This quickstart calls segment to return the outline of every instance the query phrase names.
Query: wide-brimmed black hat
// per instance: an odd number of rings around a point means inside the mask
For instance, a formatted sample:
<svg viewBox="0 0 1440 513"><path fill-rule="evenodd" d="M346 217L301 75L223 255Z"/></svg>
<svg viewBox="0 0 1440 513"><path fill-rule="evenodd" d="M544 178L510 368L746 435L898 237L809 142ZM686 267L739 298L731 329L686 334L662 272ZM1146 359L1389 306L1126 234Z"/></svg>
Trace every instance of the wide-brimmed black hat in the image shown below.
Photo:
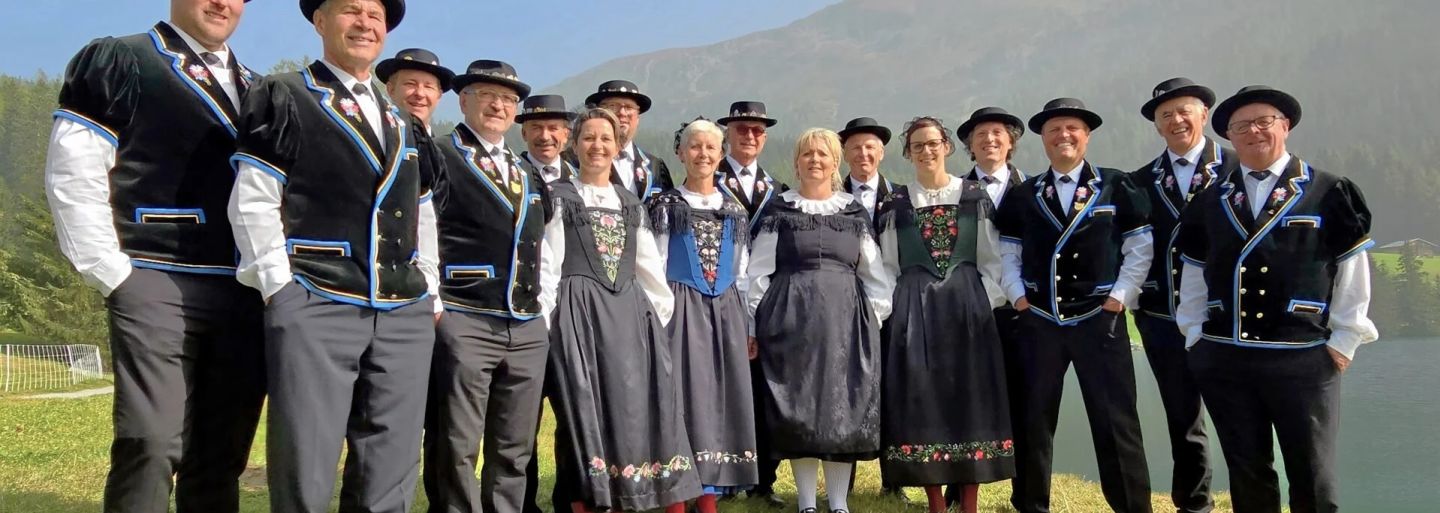
<svg viewBox="0 0 1440 513"><path fill-rule="evenodd" d="M1021 119L1002 108L1001 107L984 107L973 112L968 120L957 127L956 134L961 141L965 140L978 124L989 122L998 122L1018 129L1023 133L1025 125Z"/></svg>
<svg viewBox="0 0 1440 513"><path fill-rule="evenodd" d="M1154 121L1154 114L1159 105L1174 98L1185 97L1193 97L1199 99L1208 108L1213 107L1216 99L1214 92L1210 88L1196 84L1186 77L1178 77L1161 82L1152 91L1152 98L1142 105L1141 113L1147 120Z"/></svg>
<svg viewBox="0 0 1440 513"><path fill-rule="evenodd" d="M1290 128L1297 127L1301 117L1301 108L1299 102L1292 96L1279 90L1263 85L1251 85L1241 89L1234 95L1221 102L1213 111L1213 116L1215 131L1219 136L1228 140L1228 126L1234 112L1240 108L1253 103L1263 103L1273 106L1283 114L1289 121Z"/></svg>
<svg viewBox="0 0 1440 513"><path fill-rule="evenodd" d="M567 110L563 96L557 95L536 95L526 99L522 105L521 112L516 115L515 121L521 123L531 120L546 119L563 119L567 121L573 121L578 115Z"/></svg>
<svg viewBox="0 0 1440 513"><path fill-rule="evenodd" d="M489 83L512 88L522 100L528 97L531 90L530 86L521 81L513 67L509 64L502 61L492 60L475 60L467 68L465 74L455 77L453 81L453 89L458 94L467 86L476 83Z"/></svg>
<svg viewBox="0 0 1440 513"><path fill-rule="evenodd" d="M881 125L874 119L869 117L862 117L853 119L846 123L845 128L837 132L842 144L850 137L857 134L867 133L877 136L882 142L882 144L888 144L891 138L892 134L888 128Z"/></svg>
<svg viewBox="0 0 1440 513"><path fill-rule="evenodd" d="M387 32L393 31L400 23L404 16L406 7L404 0L380 0L385 9ZM300 0L300 8L307 21L313 23L314 13L327 0Z"/></svg>
<svg viewBox="0 0 1440 513"><path fill-rule="evenodd" d="M755 101L739 101L731 104L728 116L720 118L716 121L717 124L723 126L733 121L754 121L763 123L768 127L773 126L778 123L778 120L769 117L766 111L766 107L763 102Z"/></svg>
<svg viewBox="0 0 1440 513"><path fill-rule="evenodd" d="M634 83L623 80L612 80L600 84L596 91L585 99L587 106L596 107L605 99L611 97L624 97L629 98L636 102L639 107L639 112L643 114L649 110L652 104L651 98L642 93Z"/></svg>
<svg viewBox="0 0 1440 513"><path fill-rule="evenodd" d="M429 73L437 77L442 92L450 90L452 81L455 76L454 72L440 65L438 56L429 50L416 48L402 50L393 58L383 60L375 68L376 75L382 83L388 83L390 77L396 72L403 69L410 69Z"/></svg>
<svg viewBox="0 0 1440 513"><path fill-rule="evenodd" d="M1074 98L1056 98L1046 103L1042 110L1030 118L1028 125L1031 130L1037 134L1041 133L1043 126L1048 120L1058 117L1075 117L1084 121L1091 131L1100 127L1103 121L1099 115L1087 109L1082 101Z"/></svg>

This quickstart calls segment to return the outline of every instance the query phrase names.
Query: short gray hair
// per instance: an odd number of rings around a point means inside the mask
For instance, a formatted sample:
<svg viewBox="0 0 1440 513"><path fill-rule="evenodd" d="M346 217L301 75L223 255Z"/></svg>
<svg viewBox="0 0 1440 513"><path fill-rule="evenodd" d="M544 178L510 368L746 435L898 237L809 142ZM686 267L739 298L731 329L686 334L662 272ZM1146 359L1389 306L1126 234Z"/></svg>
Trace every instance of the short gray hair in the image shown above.
<svg viewBox="0 0 1440 513"><path fill-rule="evenodd" d="M695 120L683 125L676 135L675 147L675 151L678 156L680 149L688 145L695 135L700 134L706 134L714 136L723 145L725 139L725 135L724 131L711 121L703 117L700 117Z"/></svg>

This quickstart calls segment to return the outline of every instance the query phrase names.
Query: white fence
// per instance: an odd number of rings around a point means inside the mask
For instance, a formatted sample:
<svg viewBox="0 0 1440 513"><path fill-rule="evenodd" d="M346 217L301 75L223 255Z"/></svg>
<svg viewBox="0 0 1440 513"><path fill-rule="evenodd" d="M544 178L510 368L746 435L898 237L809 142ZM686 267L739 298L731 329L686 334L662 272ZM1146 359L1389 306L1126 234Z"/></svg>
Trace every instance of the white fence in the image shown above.
<svg viewBox="0 0 1440 513"><path fill-rule="evenodd" d="M70 387L88 380L104 377L99 348L94 345L0 345L0 391L8 392L19 391L36 391Z"/></svg>

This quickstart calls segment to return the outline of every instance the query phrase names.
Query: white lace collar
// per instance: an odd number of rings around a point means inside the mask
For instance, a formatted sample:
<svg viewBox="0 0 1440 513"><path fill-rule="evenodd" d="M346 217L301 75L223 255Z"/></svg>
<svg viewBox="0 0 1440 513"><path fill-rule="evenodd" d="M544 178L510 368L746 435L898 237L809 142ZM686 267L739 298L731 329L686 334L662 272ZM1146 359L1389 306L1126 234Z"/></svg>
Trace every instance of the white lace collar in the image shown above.
<svg viewBox="0 0 1440 513"><path fill-rule="evenodd" d="M701 194L690 190L682 184L676 187L682 197L692 208L702 210L717 210L723 206L723 193L717 188L709 194Z"/></svg>
<svg viewBox="0 0 1440 513"><path fill-rule="evenodd" d="M921 208L929 206L958 203L961 188L965 180L951 175L947 184L936 189L925 188L918 179L906 187L910 193L912 205L917 208Z"/></svg>
<svg viewBox="0 0 1440 513"><path fill-rule="evenodd" d="M832 215L841 211L855 200L851 194L836 190L829 199L819 200L807 199L799 193L798 189L792 189L781 194L781 199L794 205L797 209L806 214L817 215Z"/></svg>

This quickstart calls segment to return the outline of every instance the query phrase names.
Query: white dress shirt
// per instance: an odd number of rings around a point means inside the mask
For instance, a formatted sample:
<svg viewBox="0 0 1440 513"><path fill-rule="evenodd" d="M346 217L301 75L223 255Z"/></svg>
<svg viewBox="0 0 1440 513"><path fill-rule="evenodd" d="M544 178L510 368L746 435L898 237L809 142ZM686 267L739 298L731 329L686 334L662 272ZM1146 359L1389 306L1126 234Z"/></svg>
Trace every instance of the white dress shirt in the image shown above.
<svg viewBox="0 0 1440 513"><path fill-rule="evenodd" d="M728 155L726 157L740 184L744 197L749 198L753 197L755 186L758 176L758 160L753 162L747 166L740 164L739 161ZM741 171L748 171L748 174Z"/></svg>
<svg viewBox="0 0 1440 513"><path fill-rule="evenodd" d="M383 120L379 105L376 89L372 83L362 81L335 65L322 59L321 62L338 78L360 107L362 113L376 138L379 142L382 150L388 150L382 124ZM355 86L364 83L367 93L362 95L354 93Z"/></svg>
<svg viewBox="0 0 1440 513"><path fill-rule="evenodd" d="M634 278L645 293L662 325L668 325L674 312L674 296L668 285L664 270L664 263L654 235L645 222L635 230ZM551 221L547 224L542 253L542 268L554 269L553 273L541 275L541 302L547 318L556 301L566 250L563 206L557 204ZM622 203L612 184L594 186L583 183L577 178L571 178L585 206L618 210L622 209Z"/></svg>
<svg viewBox="0 0 1440 513"><path fill-rule="evenodd" d="M1190 186L1193 180L1201 153L1207 141L1203 136L1200 141L1182 155L1178 155L1167 148L1166 153L1176 180L1176 186L1182 197L1190 190ZM1181 165L1178 161L1182 158L1187 161L1187 165Z"/></svg>
<svg viewBox="0 0 1440 513"><path fill-rule="evenodd" d="M117 147L107 134L102 134L67 118L57 117L52 126L44 174L47 197L61 251L78 271L84 282L98 290L103 296L107 296L127 279L132 271L130 257L121 251L110 200L109 172L116 166ZM228 46L220 50L211 52L178 27L168 23L196 55L206 52L214 53L220 62L217 66L202 62L236 107L240 104L233 72L229 69L230 51Z"/></svg>
<svg viewBox="0 0 1440 513"><path fill-rule="evenodd" d="M503 135L498 142L490 142L472 129L472 132L480 143L481 147L481 151L485 152L496 167L496 172L500 176L503 183L508 186L510 181L510 168L507 148L505 145Z"/></svg>
<svg viewBox="0 0 1440 513"><path fill-rule="evenodd" d="M634 173L636 168L638 155L633 141L626 143L625 147L618 153L614 160L614 170L618 175L621 183L628 190L634 191L635 178Z"/></svg>
<svg viewBox="0 0 1440 513"><path fill-rule="evenodd" d="M536 160L533 152L526 153L526 159L539 171L542 178L547 184L559 179L563 176L563 168L562 159L557 156L552 163L542 163ZM547 166L553 171L546 171Z"/></svg>
<svg viewBox="0 0 1440 513"><path fill-rule="evenodd" d="M857 273L868 303L871 307L877 325L889 317L892 309L893 292L896 281L895 273L886 270L879 246L867 230L861 241L860 255ZM758 306L765 296L771 281L771 277L777 269L776 253L778 242L778 234L774 232L762 232L753 241L747 272L750 283L746 291L748 311L752 319ZM780 199L793 204L803 213L814 215L833 215L844 209L854 198L850 194L837 191L830 198L822 200L805 199L796 189L781 193ZM750 327L750 335L755 335L753 322Z"/></svg>
<svg viewBox="0 0 1440 513"><path fill-rule="evenodd" d="M880 181L880 175L877 173L867 181L861 182L855 179L853 175L847 177L851 186L852 193L867 211L873 219L878 199L878 189Z"/></svg>
<svg viewBox="0 0 1440 513"><path fill-rule="evenodd" d="M989 300L991 309L998 308L1006 303L1006 295L1001 286L1003 267L1001 260L998 231L989 218L978 219L976 254L976 263L984 289ZM957 205L963 193L962 188L965 181L951 176L947 184L937 189L927 189L917 181L906 186L911 193L911 204L916 210L938 205ZM886 273L898 278L901 272L898 234L892 216L880 236L880 247Z"/></svg>
<svg viewBox="0 0 1440 513"><path fill-rule="evenodd" d="M166 25L173 29L196 55L202 57L200 64L204 65L209 70L211 78L215 80L238 111L240 103L238 87L235 81L236 70L230 69L230 49L226 43L222 49L212 51L207 49L189 34L177 26L166 21ZM203 53L212 53L219 61L213 64L204 62Z"/></svg>
<svg viewBox="0 0 1440 513"><path fill-rule="evenodd" d="M974 169L976 176L980 178L985 190L995 207L998 209L1006 191L1008 189L1011 172L1009 164L1002 166L992 174L986 172L977 165ZM993 183L987 183L983 178L988 176L994 178Z"/></svg>
<svg viewBox="0 0 1440 513"><path fill-rule="evenodd" d="M1253 171L1258 171L1241 164L1240 169L1245 186L1249 206L1254 217L1259 217L1274 187L1293 157L1289 153L1285 154L1263 171L1268 172L1268 176L1262 180L1258 180L1249 174Z"/></svg>
<svg viewBox="0 0 1440 513"><path fill-rule="evenodd" d="M1056 190L1056 195L1063 210L1067 212L1072 208L1075 192L1082 177L1081 170L1086 166L1083 160L1074 168L1064 172L1052 169L1053 179ZM1062 177L1070 177L1070 183L1065 183L1061 181Z"/></svg>

